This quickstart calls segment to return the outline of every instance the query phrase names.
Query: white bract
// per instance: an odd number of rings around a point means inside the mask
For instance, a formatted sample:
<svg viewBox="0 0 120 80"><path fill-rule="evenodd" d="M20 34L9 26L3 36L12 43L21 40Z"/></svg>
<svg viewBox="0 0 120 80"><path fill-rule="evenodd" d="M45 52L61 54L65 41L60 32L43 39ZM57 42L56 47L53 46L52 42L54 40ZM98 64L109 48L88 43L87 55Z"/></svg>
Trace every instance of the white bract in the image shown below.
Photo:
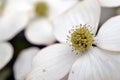
<svg viewBox="0 0 120 80"><path fill-rule="evenodd" d="M41 50L35 47L31 47L26 49L25 49L22 51L21 52L16 61L15 62L13 67L15 80L25 80L27 76L30 72L32 69L32 61L34 57L34 56ZM61 80L67 80L67 76L66 76Z"/></svg>
<svg viewBox="0 0 120 80"><path fill-rule="evenodd" d="M0 39L1 41L13 39L12 38L23 29L25 25L28 21L29 20L28 17L29 16L26 12L26 10L29 10L29 7L26 7L26 4L22 3L24 4L19 4L19 2L15 2L13 3L9 1L5 0L0 0L3 1L7 1L5 2L1 2L2 6L1 4L0 9L1 7L0 12L1 10L0 15Z"/></svg>
<svg viewBox="0 0 120 80"><path fill-rule="evenodd" d="M19 3L20 6L21 4L21 8L23 4L25 4L24 6L25 8L29 8L29 10L26 10L26 13L21 13L24 14L29 14L25 16L24 15L23 19L19 18L14 20L19 21L23 21L24 19L24 17L28 17L29 16L29 22L27 22L25 27L26 27L25 31L25 35L28 41L32 42L31 43L39 45L40 44L50 44L54 42L55 40L55 38L53 34L53 27L52 22L56 16L60 15L72 7L76 4L77 4L78 0L69 0L71 1L67 0L19 0L21 1L15 0L10 0L11 3ZM23 11L25 11L24 9L23 7Z"/></svg>
<svg viewBox="0 0 120 80"><path fill-rule="evenodd" d="M2 0L0 2L0 70L9 62L13 55L13 49L12 45L8 42L7 41L9 38L10 40L11 34L11 32L7 32L7 30L6 26L9 25L8 22L6 22L9 18L9 21L11 16L12 18L12 15L6 15L5 11L4 13L3 11L5 7L5 10L8 9L8 5L7 7L3 6L3 4ZM6 34L10 34L10 35L6 35ZM5 24L5 25L2 24L6 23Z"/></svg>
<svg viewBox="0 0 120 80"><path fill-rule="evenodd" d="M100 14L100 5L98 1L96 0L85 0L77 5L71 10L70 10L63 15L59 17L55 21L54 23L55 29L54 31L57 38L61 43L55 44L47 47L38 52L38 53L33 59L33 68L29 75L27 76L26 80L59 80L63 77L69 73L69 75L68 80L120 80L120 75L119 77L120 71L120 53L119 55L120 49L120 35L119 37L120 31L120 16L117 16L110 19L105 23L102 26L99 30L98 29L98 25ZM66 41L67 39L67 43L65 43ZM97 31L97 29L98 30L98 34Z"/></svg>
<svg viewBox="0 0 120 80"><path fill-rule="evenodd" d="M11 44L7 42L0 42L0 70L10 61L13 55L13 48Z"/></svg>
<svg viewBox="0 0 120 80"><path fill-rule="evenodd" d="M31 48L26 49L22 51L21 52L16 61L15 62L13 67L15 80L25 80L26 76L30 71L32 67L31 64L32 66L32 60L35 55L36 55L39 50L39 49L35 47L31 47Z"/></svg>

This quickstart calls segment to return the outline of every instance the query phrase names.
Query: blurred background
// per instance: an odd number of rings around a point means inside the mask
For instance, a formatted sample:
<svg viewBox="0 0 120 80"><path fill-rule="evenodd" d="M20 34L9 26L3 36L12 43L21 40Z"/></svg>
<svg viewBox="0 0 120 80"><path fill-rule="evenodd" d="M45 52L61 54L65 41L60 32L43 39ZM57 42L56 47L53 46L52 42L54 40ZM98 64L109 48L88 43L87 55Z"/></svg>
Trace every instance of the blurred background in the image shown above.
<svg viewBox="0 0 120 80"><path fill-rule="evenodd" d="M34 45L28 42L25 38L24 34L24 30L22 31L16 35L13 39L9 41L13 46L14 48L14 53L13 57L9 63L1 70L0 71L0 80L16 80L14 79L13 66L15 61L20 52L24 49L28 48L29 47L33 47L34 46L40 48L40 49L45 47L46 46L42 45L37 46L39 45ZM116 7L118 8L102 8L102 12L101 16L100 25L99 26L103 24L106 20L113 16L120 14L120 7Z"/></svg>
<svg viewBox="0 0 120 80"><path fill-rule="evenodd" d="M34 45L30 43L26 40L24 35L24 31L21 31L20 33L16 35L13 39L9 41L13 46L14 48L14 53L13 57L9 63L0 71L0 80L15 80L14 77L13 70L13 66L16 59L20 52L24 49L35 46L36 47L40 48L40 49L46 46L42 45L39 45L41 46L35 45Z"/></svg>

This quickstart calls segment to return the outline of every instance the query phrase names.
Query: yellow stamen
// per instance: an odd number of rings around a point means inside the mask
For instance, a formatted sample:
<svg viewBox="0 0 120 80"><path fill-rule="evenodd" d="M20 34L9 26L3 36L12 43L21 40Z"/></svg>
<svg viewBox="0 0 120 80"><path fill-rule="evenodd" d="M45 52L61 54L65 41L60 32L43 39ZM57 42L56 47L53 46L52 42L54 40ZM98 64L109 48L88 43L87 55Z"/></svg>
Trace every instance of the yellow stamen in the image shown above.
<svg viewBox="0 0 120 80"><path fill-rule="evenodd" d="M89 32L89 30L86 26L85 24L83 27L80 27L74 30L71 35L71 44L74 49L80 51L80 52L84 52L88 50L92 45L94 40L93 39L94 36L93 35L91 32L90 30Z"/></svg>
<svg viewBox="0 0 120 80"><path fill-rule="evenodd" d="M48 14L48 5L44 2L38 2L35 6L35 11L37 16L47 16Z"/></svg>

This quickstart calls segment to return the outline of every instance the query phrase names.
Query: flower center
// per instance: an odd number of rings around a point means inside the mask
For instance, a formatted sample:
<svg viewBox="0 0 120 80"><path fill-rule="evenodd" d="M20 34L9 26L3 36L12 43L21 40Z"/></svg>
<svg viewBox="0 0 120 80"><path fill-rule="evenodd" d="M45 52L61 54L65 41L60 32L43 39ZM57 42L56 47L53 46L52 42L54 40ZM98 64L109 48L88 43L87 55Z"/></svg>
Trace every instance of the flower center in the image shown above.
<svg viewBox="0 0 120 80"><path fill-rule="evenodd" d="M44 2L38 2L37 4L36 2L35 8L35 12L37 16L47 16L48 14L48 5Z"/></svg>
<svg viewBox="0 0 120 80"><path fill-rule="evenodd" d="M0 14L2 14L4 10L6 4L6 0L4 0L0 2Z"/></svg>
<svg viewBox="0 0 120 80"><path fill-rule="evenodd" d="M79 52L84 52L88 50L92 45L94 40L94 37L92 33L87 27L88 26L84 25L82 27L82 25L78 28L74 29L74 30L71 35L71 41L70 39L72 47L76 50L81 51Z"/></svg>

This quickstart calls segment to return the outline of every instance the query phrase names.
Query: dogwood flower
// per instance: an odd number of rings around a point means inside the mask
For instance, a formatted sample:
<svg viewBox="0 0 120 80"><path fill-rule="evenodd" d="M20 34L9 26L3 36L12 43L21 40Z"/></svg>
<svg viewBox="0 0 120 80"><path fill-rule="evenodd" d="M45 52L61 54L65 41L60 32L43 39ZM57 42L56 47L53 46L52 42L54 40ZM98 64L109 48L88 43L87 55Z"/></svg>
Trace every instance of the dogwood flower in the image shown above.
<svg viewBox="0 0 120 80"><path fill-rule="evenodd" d="M39 45L40 44L50 44L54 42L56 40L52 32L53 32L53 26L51 22L52 22L55 17L63 13L72 7L76 4L77 4L78 0L64 0L66 1L62 0L20 0L19 3L20 4L24 3L25 5L26 3L26 7L30 7L31 8L27 11L26 11L30 16L31 14L30 19L31 20L27 23L26 23L27 25L23 27L26 27L25 31L25 35L28 41L32 42L31 43ZM17 2L17 0L9 0L14 3L15 2Z"/></svg>
<svg viewBox="0 0 120 80"><path fill-rule="evenodd" d="M39 52L37 54L33 59L33 68L29 75L27 76L26 80L58 80L65 76L65 75L69 73L69 75L68 80L120 80L120 75L119 77L120 69L120 53L119 55L120 49L120 35L119 37L120 29L120 25L119 20L120 22L120 16L117 16L110 19L105 23L102 26L98 31L98 25L100 14L100 6L98 1L96 0L84 0L84 1L75 6L74 8L63 15L59 17L57 17L61 19L56 19L54 23L56 27L55 29L55 33L58 37L59 42L60 41L64 43L58 43L47 47L43 49ZM64 42L67 40L67 43Z"/></svg>

